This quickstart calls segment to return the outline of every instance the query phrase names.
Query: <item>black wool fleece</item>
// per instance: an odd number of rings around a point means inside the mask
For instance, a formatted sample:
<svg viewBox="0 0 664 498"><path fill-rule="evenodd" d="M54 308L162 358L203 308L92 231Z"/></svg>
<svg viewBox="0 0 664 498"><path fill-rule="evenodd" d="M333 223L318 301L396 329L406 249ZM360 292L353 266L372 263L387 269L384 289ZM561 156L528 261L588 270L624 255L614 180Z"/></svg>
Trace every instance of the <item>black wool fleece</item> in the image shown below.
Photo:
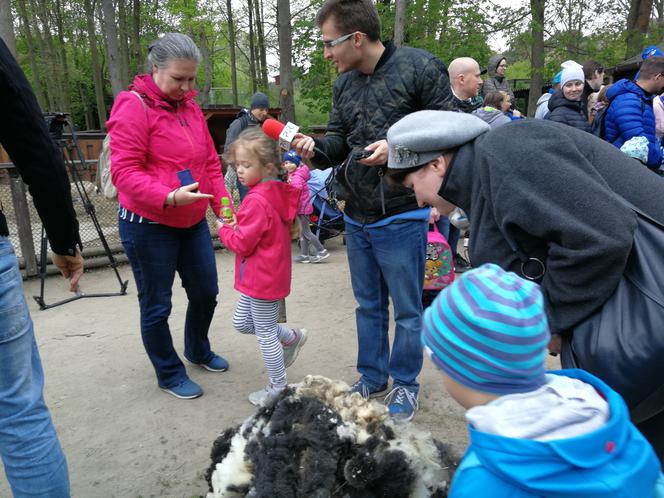
<svg viewBox="0 0 664 498"><path fill-rule="evenodd" d="M466 211L471 222L470 255L474 267L490 261L521 276L521 262L510 246L505 234L509 235L528 256L540 258L548 268L541 282L552 333L566 333L604 304L618 284L630 252L637 223L635 212L621 201L622 197L659 222L664 223L664 180L610 144L590 134L558 123L539 120L524 120L513 122L484 134L457 150L438 194Z"/></svg>

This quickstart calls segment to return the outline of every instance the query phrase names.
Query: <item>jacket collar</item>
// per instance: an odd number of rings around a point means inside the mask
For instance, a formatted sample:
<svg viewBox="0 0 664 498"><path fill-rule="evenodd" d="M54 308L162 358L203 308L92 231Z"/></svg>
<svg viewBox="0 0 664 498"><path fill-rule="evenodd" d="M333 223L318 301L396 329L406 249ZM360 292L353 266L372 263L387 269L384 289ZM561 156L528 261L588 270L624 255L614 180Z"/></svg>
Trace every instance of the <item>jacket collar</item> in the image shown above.
<svg viewBox="0 0 664 498"><path fill-rule="evenodd" d="M475 166L475 141L482 138L478 138L459 147L451 160L439 191L439 195L448 201L464 210L470 217L473 180L476 176L474 172Z"/></svg>
<svg viewBox="0 0 664 498"><path fill-rule="evenodd" d="M169 109L176 109L194 98L199 93L195 90L192 90L185 95L182 100L173 100L164 94L154 81L150 73L135 76L133 83L128 88L129 90L136 91L145 97L155 105Z"/></svg>

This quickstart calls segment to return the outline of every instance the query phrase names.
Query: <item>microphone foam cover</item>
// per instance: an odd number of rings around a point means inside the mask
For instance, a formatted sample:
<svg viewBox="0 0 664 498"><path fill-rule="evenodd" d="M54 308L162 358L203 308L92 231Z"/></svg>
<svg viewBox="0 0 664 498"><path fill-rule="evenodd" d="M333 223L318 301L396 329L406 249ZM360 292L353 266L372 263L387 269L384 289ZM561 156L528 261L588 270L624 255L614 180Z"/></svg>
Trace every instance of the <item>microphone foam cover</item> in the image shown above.
<svg viewBox="0 0 664 498"><path fill-rule="evenodd" d="M262 125L262 129L265 134L277 142L281 133L285 126L284 124L272 118L267 118Z"/></svg>

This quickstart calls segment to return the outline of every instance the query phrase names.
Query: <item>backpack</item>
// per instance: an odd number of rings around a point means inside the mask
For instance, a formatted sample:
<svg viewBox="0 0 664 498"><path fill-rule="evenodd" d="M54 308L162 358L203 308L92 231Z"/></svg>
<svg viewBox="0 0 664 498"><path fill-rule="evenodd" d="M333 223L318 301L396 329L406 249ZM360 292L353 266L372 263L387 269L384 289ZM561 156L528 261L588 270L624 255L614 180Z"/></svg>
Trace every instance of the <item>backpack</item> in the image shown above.
<svg viewBox="0 0 664 498"><path fill-rule="evenodd" d="M452 252L448 242L445 238L438 230L434 223L433 230L428 232L426 248L425 273L424 280L424 290L434 290L439 291L448 286L453 282L455 276Z"/></svg>
<svg viewBox="0 0 664 498"><path fill-rule="evenodd" d="M591 133L599 138L603 139L605 138L606 124L606 117L607 111L610 106L606 106L598 112L593 120L591 124Z"/></svg>
<svg viewBox="0 0 664 498"><path fill-rule="evenodd" d="M113 200L117 199L118 194L117 189L112 182L111 173L111 157L110 142L111 136L108 132L102 143L102 146L97 165L97 183L98 188L106 198ZM131 91L131 93L135 94L140 100L144 110L147 115L147 107L140 94L135 91Z"/></svg>

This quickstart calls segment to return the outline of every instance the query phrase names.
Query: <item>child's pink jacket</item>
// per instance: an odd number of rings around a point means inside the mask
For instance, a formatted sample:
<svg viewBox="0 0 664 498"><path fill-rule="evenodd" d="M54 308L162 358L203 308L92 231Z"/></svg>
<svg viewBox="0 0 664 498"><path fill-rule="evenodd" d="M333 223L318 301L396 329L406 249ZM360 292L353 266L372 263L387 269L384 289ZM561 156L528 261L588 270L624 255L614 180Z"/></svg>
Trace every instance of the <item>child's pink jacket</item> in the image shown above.
<svg viewBox="0 0 664 498"><path fill-rule="evenodd" d="M291 276L291 248L290 227L297 214L298 190L292 186L276 180L272 180L257 184L250 189L237 213L237 226L234 231L229 225L223 225L219 231L219 236L225 246L236 254L235 271L235 289L243 294L257 299L276 300L288 296L290 292Z"/></svg>
<svg viewBox="0 0 664 498"><path fill-rule="evenodd" d="M308 182L311 176L308 167L305 165L299 165L293 172L288 175L289 183L300 190L298 206L298 214L308 215L312 213L313 209L310 197L310 193L308 185Z"/></svg>
<svg viewBox="0 0 664 498"><path fill-rule="evenodd" d="M118 200L122 206L140 215L167 226L183 228L192 226L204 219L208 204L219 214L221 197L230 197L225 187L219 158L201 110L193 99L195 92L190 92L178 103L168 100L151 78L151 74L137 76L130 88L141 95L145 108L137 96L128 91L122 92L116 98L107 125L111 138L111 177L118 191ZM189 168L195 180L199 182L199 192L214 195L212 201L202 200L186 206L164 206L167 195L181 185L176 172Z"/></svg>

